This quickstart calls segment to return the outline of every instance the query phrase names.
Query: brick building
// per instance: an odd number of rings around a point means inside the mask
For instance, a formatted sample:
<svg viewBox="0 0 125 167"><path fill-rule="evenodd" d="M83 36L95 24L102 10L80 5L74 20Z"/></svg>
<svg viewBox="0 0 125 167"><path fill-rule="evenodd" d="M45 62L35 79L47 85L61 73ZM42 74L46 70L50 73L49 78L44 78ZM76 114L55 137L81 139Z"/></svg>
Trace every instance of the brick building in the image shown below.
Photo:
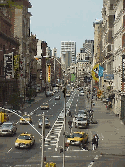
<svg viewBox="0 0 125 167"><path fill-rule="evenodd" d="M18 53L19 51L19 41L17 37L14 38L12 31L11 32L12 26L10 16L10 12L9 8L3 7L0 3L0 106L3 105L1 106L5 105L5 101L6 102L10 103L9 102L10 97L12 100L12 96L16 91L15 87L16 88L18 88L18 83L16 78L15 80L15 75L14 75L9 78L7 78L8 74L8 66L5 66L4 59L4 55L12 54L14 58ZM13 67L12 66L12 71L15 72ZM13 64L13 61L10 62Z"/></svg>

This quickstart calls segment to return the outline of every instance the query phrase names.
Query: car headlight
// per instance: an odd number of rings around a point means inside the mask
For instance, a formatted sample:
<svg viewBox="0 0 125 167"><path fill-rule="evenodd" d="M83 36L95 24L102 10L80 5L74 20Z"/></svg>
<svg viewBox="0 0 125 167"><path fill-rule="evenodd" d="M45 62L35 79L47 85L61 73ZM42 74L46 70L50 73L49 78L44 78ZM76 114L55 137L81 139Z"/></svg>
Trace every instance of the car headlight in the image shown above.
<svg viewBox="0 0 125 167"><path fill-rule="evenodd" d="M70 140L67 140L67 143L70 143Z"/></svg>
<svg viewBox="0 0 125 167"><path fill-rule="evenodd" d="M19 121L22 122L22 120Z"/></svg>
<svg viewBox="0 0 125 167"><path fill-rule="evenodd" d="M15 143L15 146L18 146L19 144L20 143Z"/></svg>

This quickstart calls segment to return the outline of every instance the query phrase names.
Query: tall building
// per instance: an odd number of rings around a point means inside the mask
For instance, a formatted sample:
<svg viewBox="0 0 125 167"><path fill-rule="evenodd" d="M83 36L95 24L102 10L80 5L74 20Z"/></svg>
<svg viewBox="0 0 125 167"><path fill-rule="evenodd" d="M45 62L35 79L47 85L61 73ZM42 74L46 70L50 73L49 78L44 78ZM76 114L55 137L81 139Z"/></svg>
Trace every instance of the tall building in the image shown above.
<svg viewBox="0 0 125 167"><path fill-rule="evenodd" d="M57 56L57 48L54 47L52 50L52 56L58 57Z"/></svg>
<svg viewBox="0 0 125 167"><path fill-rule="evenodd" d="M85 40L85 43L83 43L83 47L86 53L88 54L92 57L93 57L94 51L94 40Z"/></svg>
<svg viewBox="0 0 125 167"><path fill-rule="evenodd" d="M64 62L61 63L64 63L65 62L65 58L66 54L67 54L68 57L69 54L70 51L71 53L70 52L71 56L71 60L70 64L73 63L77 62L76 61L76 42L72 41L61 41L61 58ZM65 52L69 52L67 53Z"/></svg>
<svg viewBox="0 0 125 167"><path fill-rule="evenodd" d="M93 23L94 31L94 53L93 62L93 66L97 63L102 62L102 57L103 59L102 54L102 25L103 21L101 20L99 20L95 19L97 20Z"/></svg>

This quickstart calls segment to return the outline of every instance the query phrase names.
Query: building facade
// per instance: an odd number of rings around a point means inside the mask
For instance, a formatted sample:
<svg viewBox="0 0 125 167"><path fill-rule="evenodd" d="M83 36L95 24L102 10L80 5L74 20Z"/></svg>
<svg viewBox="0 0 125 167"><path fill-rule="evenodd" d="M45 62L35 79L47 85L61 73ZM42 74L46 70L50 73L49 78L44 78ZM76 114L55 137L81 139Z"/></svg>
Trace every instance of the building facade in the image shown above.
<svg viewBox="0 0 125 167"><path fill-rule="evenodd" d="M77 62L76 61L76 42L72 41L61 41L61 55L62 63L66 64L62 61L65 61L66 53L68 55L70 52L71 56L71 60L70 64L73 63Z"/></svg>
<svg viewBox="0 0 125 167"><path fill-rule="evenodd" d="M85 83L88 84L90 83L89 79L90 81L91 68L92 60L91 55L85 52L83 53L82 50L84 49L80 49L80 50L82 53L78 53L77 56L76 64L77 70L76 69L77 76L76 74L77 78L77 85L81 86L85 86L84 82ZM87 80L88 78L88 82L85 81L85 79Z"/></svg>
<svg viewBox="0 0 125 167"><path fill-rule="evenodd" d="M18 96L16 92L18 90L18 86L19 84L17 75L19 75L19 67L17 67L19 65L19 61L14 57L18 57L19 51L19 47L20 45L19 40L16 36L15 38L11 30L12 29L11 16L10 9L5 3L4 7L2 2L0 2L0 106L3 106L8 103L8 104L10 103L15 107L20 102ZM16 97L15 104L14 101L14 97ZM10 100L11 98L11 102ZM17 66L16 65L17 63Z"/></svg>

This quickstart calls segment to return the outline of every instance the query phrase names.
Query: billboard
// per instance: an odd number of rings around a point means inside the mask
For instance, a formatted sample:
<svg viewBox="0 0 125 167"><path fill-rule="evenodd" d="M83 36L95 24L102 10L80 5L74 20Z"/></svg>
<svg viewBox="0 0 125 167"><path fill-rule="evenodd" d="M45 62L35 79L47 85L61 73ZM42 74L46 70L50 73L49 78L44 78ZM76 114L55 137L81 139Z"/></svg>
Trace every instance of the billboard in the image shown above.
<svg viewBox="0 0 125 167"><path fill-rule="evenodd" d="M14 58L14 71L17 78L19 77L19 71L20 59L20 55L15 55Z"/></svg>
<svg viewBox="0 0 125 167"><path fill-rule="evenodd" d="M76 76L75 78L75 74L71 74L71 82L75 82Z"/></svg>
<svg viewBox="0 0 125 167"><path fill-rule="evenodd" d="M4 54L4 66L5 70L4 71L4 75L5 75L7 79L14 78L14 74L13 63L13 51L12 53L6 54Z"/></svg>
<svg viewBox="0 0 125 167"><path fill-rule="evenodd" d="M49 64L48 69L48 81L50 84L51 78L51 66Z"/></svg>

